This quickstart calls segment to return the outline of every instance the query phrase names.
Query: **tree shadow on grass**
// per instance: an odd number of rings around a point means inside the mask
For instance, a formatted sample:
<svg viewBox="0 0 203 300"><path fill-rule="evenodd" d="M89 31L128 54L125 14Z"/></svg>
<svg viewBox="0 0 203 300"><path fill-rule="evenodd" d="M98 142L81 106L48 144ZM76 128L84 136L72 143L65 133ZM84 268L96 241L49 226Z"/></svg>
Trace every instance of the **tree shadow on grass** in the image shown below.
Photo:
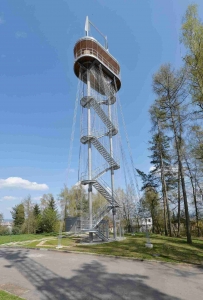
<svg viewBox="0 0 203 300"><path fill-rule="evenodd" d="M175 245L177 246L169 245L167 248L167 244L165 248L163 247L161 251L160 252L160 258L166 259L169 261L171 260L175 262L179 262L184 263L196 265L197 264L203 265L203 252L195 248L197 247L191 248L186 248L180 245Z"/></svg>
<svg viewBox="0 0 203 300"><path fill-rule="evenodd" d="M6 259L11 264L4 267L15 267L36 289L40 293L40 298L45 300L52 299L61 300L70 299L78 300L105 299L125 300L134 299L139 300L143 299L150 300L180 300L180 299L163 293L149 286L142 281L149 279L146 276L111 273L107 272L106 267L94 259L91 263L84 263L81 268L73 271L77 274L69 278L61 277L46 267L40 264L28 256L30 251L31 250L22 250L0 249L0 256Z"/></svg>

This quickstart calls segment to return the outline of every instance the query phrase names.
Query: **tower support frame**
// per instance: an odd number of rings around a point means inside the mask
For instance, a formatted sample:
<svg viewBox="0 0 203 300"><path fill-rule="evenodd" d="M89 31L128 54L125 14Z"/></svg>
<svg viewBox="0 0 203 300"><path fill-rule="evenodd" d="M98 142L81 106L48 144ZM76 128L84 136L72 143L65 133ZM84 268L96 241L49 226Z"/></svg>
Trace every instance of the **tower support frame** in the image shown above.
<svg viewBox="0 0 203 300"><path fill-rule="evenodd" d="M81 183L88 185L89 216L84 229L89 232L89 240L93 241L93 233L95 233L103 240L109 240L98 229L100 223L104 216L112 209L114 240L117 236L116 231L116 208L119 207L118 202L116 201L114 172L120 167L119 163L114 156L113 141L113 137L119 132L117 126L114 122L112 115L112 105L116 103L116 92L121 88L120 71L120 66L113 56L109 53L108 49L99 44L94 38L88 36L88 33L87 36L79 40L74 47L75 62L74 63L74 69L76 76L80 78L84 83L86 87L86 92L80 102L83 107L87 109L87 130L86 134L83 133L80 140L82 144L87 144L87 161L88 169L86 178L81 178ZM101 135L96 134L92 129L92 117L91 110L93 110L103 123L106 129L106 133L103 135L109 137L109 151L100 141ZM96 175L92 168L92 145L96 149L108 164L108 167L104 170L100 170ZM92 203L92 191L93 187L108 201L104 208L101 208L97 214L93 216ZM109 170L110 172L110 187L106 184L100 176ZM100 101L95 97L95 92L100 94L102 97L106 97L104 100ZM86 32L89 32L89 22L86 18ZM107 112L103 109L102 105L107 106ZM92 94L92 90L96 91Z"/></svg>

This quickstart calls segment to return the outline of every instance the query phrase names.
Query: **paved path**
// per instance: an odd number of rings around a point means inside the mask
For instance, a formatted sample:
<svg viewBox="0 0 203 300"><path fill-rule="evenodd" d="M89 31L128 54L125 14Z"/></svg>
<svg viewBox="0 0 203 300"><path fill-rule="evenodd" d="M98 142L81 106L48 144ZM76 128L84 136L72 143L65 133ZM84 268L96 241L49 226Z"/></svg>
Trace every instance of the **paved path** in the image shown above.
<svg viewBox="0 0 203 300"><path fill-rule="evenodd" d="M106 299L125 300L157 300L161 299L166 300L198 300L203 299L203 269L197 267L151 262L143 262L98 256L68 253L62 253L47 251L1 248L0 251L0 286L14 291L26 299L32 300L43 299L63 300L67 299L76 300Z"/></svg>

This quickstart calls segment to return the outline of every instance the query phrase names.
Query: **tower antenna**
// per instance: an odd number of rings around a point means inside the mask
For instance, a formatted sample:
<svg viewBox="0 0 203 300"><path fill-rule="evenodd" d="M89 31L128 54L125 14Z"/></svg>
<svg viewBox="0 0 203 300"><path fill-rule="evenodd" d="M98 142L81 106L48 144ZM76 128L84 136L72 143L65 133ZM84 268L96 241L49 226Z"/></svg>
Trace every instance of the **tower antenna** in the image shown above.
<svg viewBox="0 0 203 300"><path fill-rule="evenodd" d="M85 27L86 36L89 36L90 26L91 25L95 28L98 33L104 38L105 42L105 49L108 50L108 45L107 36L104 35L93 23L89 20L88 16L86 16Z"/></svg>

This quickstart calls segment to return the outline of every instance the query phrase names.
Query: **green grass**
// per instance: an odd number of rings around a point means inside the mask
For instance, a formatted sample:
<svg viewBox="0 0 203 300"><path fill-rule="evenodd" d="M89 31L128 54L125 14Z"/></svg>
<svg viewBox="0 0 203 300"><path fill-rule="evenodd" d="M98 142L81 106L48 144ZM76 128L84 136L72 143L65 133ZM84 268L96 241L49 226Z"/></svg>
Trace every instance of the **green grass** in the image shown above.
<svg viewBox="0 0 203 300"><path fill-rule="evenodd" d="M151 235L151 243L153 243L153 250L145 247L146 240L145 235L141 234L136 234L135 236L127 235L125 240L121 241L114 242L95 245L78 245L70 248L70 250L75 250L83 252L88 252L100 254L110 255L133 258L141 259L158 260L162 261L171 262L198 264L203 264L203 240L199 239L193 239L193 244L191 245L187 244L186 239L182 238L172 238L159 235Z"/></svg>
<svg viewBox="0 0 203 300"><path fill-rule="evenodd" d="M116 242L91 246L79 246L77 247L84 251L90 250L93 253L105 254L110 255L130 257L141 259L152 259L171 262L180 262L198 264L203 264L203 240L193 240L193 244L189 246L186 242L186 239L173 238L165 237L158 235L151 235L151 243L153 243L153 250L145 247L146 240L144 235L138 234L134 236L127 236L126 240L120 242Z"/></svg>
<svg viewBox="0 0 203 300"><path fill-rule="evenodd" d="M17 235L12 235L0 236L0 245L3 244L13 242L19 242L26 241L30 240L41 239L45 237L47 237L47 235L43 234L21 234Z"/></svg>
<svg viewBox="0 0 203 300"><path fill-rule="evenodd" d="M0 299L3 300L21 300L24 298L20 298L16 296L3 291L0 291Z"/></svg>
<svg viewBox="0 0 203 300"><path fill-rule="evenodd" d="M186 263L195 264L203 264L203 239L194 238L192 246L186 243L186 238L172 238L159 235L151 235L151 242L153 245L153 249L145 248L146 238L144 234L137 234L133 235L126 235L126 239L122 241L117 241L108 243L80 245L80 238L74 236L62 238L61 242L63 247L64 246L68 247L61 250L66 249L71 251L88 252L98 254L109 255L132 258L141 259L156 260L168 262ZM58 244L58 239L54 239L48 240L39 248L49 248L53 247L55 249ZM32 248L38 247L39 241L34 241L30 243L25 245L25 247ZM38 235L39 238L46 237L42 235ZM34 240L38 236L32 235ZM1 242L1 236L0 239Z"/></svg>
<svg viewBox="0 0 203 300"><path fill-rule="evenodd" d="M69 247L75 247L78 242L79 242L79 238L71 237L64 237L66 238L62 238L61 242L62 246ZM54 238L56 239L46 240L44 244L45 245L41 245L40 248L51 248L51 247L56 248L58 245L58 238ZM39 248L37 245L39 244L39 241L33 241L25 246L25 247L30 248Z"/></svg>

